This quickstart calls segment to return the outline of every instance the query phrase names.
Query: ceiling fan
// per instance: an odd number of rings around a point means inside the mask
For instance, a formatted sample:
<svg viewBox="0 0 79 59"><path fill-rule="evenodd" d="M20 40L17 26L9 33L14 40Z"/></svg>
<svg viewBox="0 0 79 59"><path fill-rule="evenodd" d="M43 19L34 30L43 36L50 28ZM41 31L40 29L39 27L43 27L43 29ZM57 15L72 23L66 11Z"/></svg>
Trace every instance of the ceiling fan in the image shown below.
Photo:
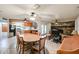
<svg viewBox="0 0 79 59"><path fill-rule="evenodd" d="M41 6L39 4L35 4L32 9L32 13L31 11L30 14L26 14L30 17L31 20L35 20L36 15L37 16L35 12L33 11L39 8ZM25 21L29 21L26 19L27 17L23 20Z"/></svg>
<svg viewBox="0 0 79 59"><path fill-rule="evenodd" d="M33 12L31 12L30 16L30 20L35 20L35 16L37 15ZM24 21L29 21L29 19L25 18Z"/></svg>

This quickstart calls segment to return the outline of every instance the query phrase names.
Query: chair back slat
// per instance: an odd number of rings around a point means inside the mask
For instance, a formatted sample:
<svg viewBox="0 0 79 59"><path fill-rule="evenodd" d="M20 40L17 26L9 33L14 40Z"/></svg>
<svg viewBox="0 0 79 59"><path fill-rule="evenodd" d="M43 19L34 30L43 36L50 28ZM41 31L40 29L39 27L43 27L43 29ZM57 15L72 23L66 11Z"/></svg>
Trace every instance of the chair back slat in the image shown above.
<svg viewBox="0 0 79 59"><path fill-rule="evenodd" d="M19 37L19 35L17 35L17 44L23 44L24 40L23 42L23 37Z"/></svg>
<svg viewBox="0 0 79 59"><path fill-rule="evenodd" d="M20 44L19 34L18 36L17 34L17 44Z"/></svg>
<svg viewBox="0 0 79 59"><path fill-rule="evenodd" d="M40 44L39 49L43 49L45 46L46 36L45 38L41 38L39 42L39 46Z"/></svg>

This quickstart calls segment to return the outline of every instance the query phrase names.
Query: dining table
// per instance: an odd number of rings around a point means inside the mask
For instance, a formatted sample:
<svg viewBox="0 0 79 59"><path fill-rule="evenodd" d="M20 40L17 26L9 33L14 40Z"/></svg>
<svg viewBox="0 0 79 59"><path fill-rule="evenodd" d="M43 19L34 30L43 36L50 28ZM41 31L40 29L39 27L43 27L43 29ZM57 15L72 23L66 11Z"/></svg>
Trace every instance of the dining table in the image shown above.
<svg viewBox="0 0 79 59"><path fill-rule="evenodd" d="M31 46L31 53L33 53L32 50L33 52L32 48L33 42L37 42L38 41L42 38L46 37L46 35L41 36L37 34L27 33L22 33L24 34L20 34L19 36L24 38L22 39L26 42L30 42L31 43L30 48Z"/></svg>
<svg viewBox="0 0 79 59"><path fill-rule="evenodd" d="M23 33L25 34L20 34L20 37L23 37L23 40L26 42L34 42L40 40L40 36L36 34L28 33Z"/></svg>

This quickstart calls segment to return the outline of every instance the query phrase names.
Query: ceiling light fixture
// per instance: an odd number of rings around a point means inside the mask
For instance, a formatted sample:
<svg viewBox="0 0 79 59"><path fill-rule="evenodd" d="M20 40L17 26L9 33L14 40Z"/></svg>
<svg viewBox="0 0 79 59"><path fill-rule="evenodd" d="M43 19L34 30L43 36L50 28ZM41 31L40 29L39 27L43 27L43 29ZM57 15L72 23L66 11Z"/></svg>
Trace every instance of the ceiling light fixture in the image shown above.
<svg viewBox="0 0 79 59"><path fill-rule="evenodd" d="M33 20L34 21L36 16L38 16L33 12L31 12L31 15L30 20Z"/></svg>
<svg viewBox="0 0 79 59"><path fill-rule="evenodd" d="M36 18L32 17L29 19L34 21L35 19Z"/></svg>
<svg viewBox="0 0 79 59"><path fill-rule="evenodd" d="M33 9L37 9L41 6L39 4L35 4L33 7Z"/></svg>

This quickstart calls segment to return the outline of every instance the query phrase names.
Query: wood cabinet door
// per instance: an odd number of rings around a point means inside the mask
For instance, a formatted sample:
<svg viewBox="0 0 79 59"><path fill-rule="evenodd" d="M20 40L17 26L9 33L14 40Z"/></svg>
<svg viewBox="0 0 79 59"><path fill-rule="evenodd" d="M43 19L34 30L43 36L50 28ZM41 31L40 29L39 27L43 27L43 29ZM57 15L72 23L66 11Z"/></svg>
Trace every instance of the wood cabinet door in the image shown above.
<svg viewBox="0 0 79 59"><path fill-rule="evenodd" d="M24 22L24 26L32 26L32 22Z"/></svg>
<svg viewBox="0 0 79 59"><path fill-rule="evenodd" d="M8 32L8 28L9 28L7 23L3 24L2 25L2 32Z"/></svg>

